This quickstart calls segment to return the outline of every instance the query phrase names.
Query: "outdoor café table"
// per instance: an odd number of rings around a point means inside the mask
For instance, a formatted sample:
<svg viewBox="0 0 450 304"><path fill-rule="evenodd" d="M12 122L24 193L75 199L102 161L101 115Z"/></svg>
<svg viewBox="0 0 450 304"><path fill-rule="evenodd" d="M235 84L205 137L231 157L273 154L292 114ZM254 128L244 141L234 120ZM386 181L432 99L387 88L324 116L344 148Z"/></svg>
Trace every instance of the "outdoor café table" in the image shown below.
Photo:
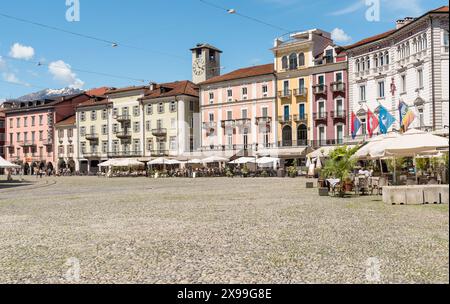
<svg viewBox="0 0 450 304"><path fill-rule="evenodd" d="M330 186L331 189L333 193L335 192L336 188L336 186L340 183L340 179L328 179L326 180Z"/></svg>

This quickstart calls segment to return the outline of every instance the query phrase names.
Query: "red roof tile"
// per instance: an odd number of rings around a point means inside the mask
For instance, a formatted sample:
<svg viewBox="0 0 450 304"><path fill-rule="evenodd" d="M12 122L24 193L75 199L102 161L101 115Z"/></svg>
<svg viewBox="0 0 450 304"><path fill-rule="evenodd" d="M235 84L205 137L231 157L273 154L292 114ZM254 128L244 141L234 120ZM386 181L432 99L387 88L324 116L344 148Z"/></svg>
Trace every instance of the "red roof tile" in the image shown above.
<svg viewBox="0 0 450 304"><path fill-rule="evenodd" d="M274 73L274 64L264 64L266 65L261 65L243 68L231 72L223 75L214 77L199 84L202 85L209 84L232 80L245 78L258 76L270 74Z"/></svg>
<svg viewBox="0 0 450 304"><path fill-rule="evenodd" d="M186 80L184 81L179 81L168 83L156 84L154 90L147 90L142 100L149 99L177 96L180 95L187 95L197 97L199 97L198 86L190 81Z"/></svg>
<svg viewBox="0 0 450 304"><path fill-rule="evenodd" d="M75 125L76 121L76 115L73 115L59 122L54 126L58 127L65 126Z"/></svg>
<svg viewBox="0 0 450 304"><path fill-rule="evenodd" d="M78 105L77 108L93 106L102 105L106 105L110 103L111 103L106 97L102 97L100 96L98 97L92 98Z"/></svg>
<svg viewBox="0 0 450 304"><path fill-rule="evenodd" d="M147 89L149 87L147 86L127 86L129 87L117 88L111 88L106 91L105 94L106 95L118 93L121 93L131 91Z"/></svg>
<svg viewBox="0 0 450 304"><path fill-rule="evenodd" d="M112 88L106 87L102 87L98 88L94 88L89 90L85 92L87 95L94 96L100 96L104 95L107 91L111 89Z"/></svg>

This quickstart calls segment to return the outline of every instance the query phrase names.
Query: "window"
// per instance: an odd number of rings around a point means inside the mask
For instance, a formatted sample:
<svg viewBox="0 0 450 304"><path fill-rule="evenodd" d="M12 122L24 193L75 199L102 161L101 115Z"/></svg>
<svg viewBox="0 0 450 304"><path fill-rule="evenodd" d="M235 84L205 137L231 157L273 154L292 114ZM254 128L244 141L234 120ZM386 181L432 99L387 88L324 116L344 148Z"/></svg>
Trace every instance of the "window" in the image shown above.
<svg viewBox="0 0 450 304"><path fill-rule="evenodd" d="M283 56L282 59L282 69L284 70L288 69L288 60L287 56Z"/></svg>
<svg viewBox="0 0 450 304"><path fill-rule="evenodd" d="M97 113L94 109L94 111L91 111L91 120L94 121L97 119Z"/></svg>
<svg viewBox="0 0 450 304"><path fill-rule="evenodd" d="M305 57L304 53L300 53L299 56L299 66L305 66Z"/></svg>
<svg viewBox="0 0 450 304"><path fill-rule="evenodd" d="M31 126L35 126L35 116L32 116L31 119Z"/></svg>
<svg viewBox="0 0 450 304"><path fill-rule="evenodd" d="M13 120L11 117L9 120L9 128L13 128Z"/></svg>
<svg viewBox="0 0 450 304"><path fill-rule="evenodd" d="M337 72L335 75L335 81L338 82L342 82L343 78L342 72Z"/></svg>
<svg viewBox="0 0 450 304"><path fill-rule="evenodd" d="M139 152L140 150L140 141L139 139L135 139L133 142L133 151L135 152Z"/></svg>
<svg viewBox="0 0 450 304"><path fill-rule="evenodd" d="M389 65L390 61L389 56L389 52L386 51L385 54L385 64L388 65Z"/></svg>
<svg viewBox="0 0 450 304"><path fill-rule="evenodd" d="M151 122L152 121L148 120L146 122L146 131L151 131Z"/></svg>
<svg viewBox="0 0 450 304"><path fill-rule="evenodd" d="M114 140L112 144L112 152L116 153L119 152L119 142L118 140Z"/></svg>
<svg viewBox="0 0 450 304"><path fill-rule="evenodd" d="M242 117L243 119L247 119L248 112L247 109L242 109Z"/></svg>
<svg viewBox="0 0 450 304"><path fill-rule="evenodd" d="M375 68L378 68L379 64L378 57L375 53L374 58L374 62Z"/></svg>
<svg viewBox="0 0 450 304"><path fill-rule="evenodd" d="M211 105L214 101L214 94L215 93L211 92L209 94L209 101Z"/></svg>
<svg viewBox="0 0 450 304"><path fill-rule="evenodd" d="M176 112L177 108L176 110L176 102L174 101L173 100L170 104L170 111L172 112Z"/></svg>
<svg viewBox="0 0 450 304"><path fill-rule="evenodd" d="M385 96L385 82L383 81L379 81L378 84L378 97L380 98L384 98Z"/></svg>
<svg viewBox="0 0 450 304"><path fill-rule="evenodd" d="M336 112L336 116L339 117L343 117L344 115L344 107L343 100L341 99L337 99L336 102L335 108Z"/></svg>
<svg viewBox="0 0 450 304"><path fill-rule="evenodd" d="M83 155L84 154L86 153L86 142L82 142L80 143L81 147L81 151Z"/></svg>
<svg viewBox="0 0 450 304"><path fill-rule="evenodd" d="M128 116L129 114L129 108L127 107L123 107L122 110L122 115L124 116Z"/></svg>
<svg viewBox="0 0 450 304"><path fill-rule="evenodd" d="M102 141L102 153L106 154L108 151L108 141Z"/></svg>
<svg viewBox="0 0 450 304"><path fill-rule="evenodd" d="M227 120L232 120L233 119L232 116L233 116L232 113L234 112L230 111L227 111Z"/></svg>
<svg viewBox="0 0 450 304"><path fill-rule="evenodd" d="M283 95L286 96L290 95L289 92L289 81L287 80L283 82Z"/></svg>
<svg viewBox="0 0 450 304"><path fill-rule="evenodd" d="M248 92L248 88L247 87L243 87L242 90L242 97L243 99L247 99Z"/></svg>
<svg viewBox="0 0 450 304"><path fill-rule="evenodd" d="M418 69L417 72L417 83L418 89L422 89L423 87L423 71L422 69Z"/></svg>
<svg viewBox="0 0 450 304"><path fill-rule="evenodd" d="M43 131L39 131L39 140L42 141L43 139Z"/></svg>
<svg viewBox="0 0 450 304"><path fill-rule="evenodd" d="M232 89L227 89L227 95L228 101L232 101L233 92Z"/></svg>
<svg viewBox="0 0 450 304"><path fill-rule="evenodd" d="M336 128L336 136L337 144L343 144L344 134L343 125L337 125Z"/></svg>
<svg viewBox="0 0 450 304"><path fill-rule="evenodd" d="M194 102L193 101L189 101L189 111L193 112L194 110Z"/></svg>
<svg viewBox="0 0 450 304"><path fill-rule="evenodd" d="M360 73L359 72L361 71L360 64L360 62L358 58L355 62L355 68L356 72Z"/></svg>
<svg viewBox="0 0 450 304"><path fill-rule="evenodd" d="M367 129L366 118L360 118L361 124L361 133L362 135L366 135L367 133Z"/></svg>
<svg viewBox="0 0 450 304"><path fill-rule="evenodd" d="M153 109L152 104L148 104L146 107L147 111L146 110L147 114L148 115L152 115L153 113Z"/></svg>
<svg viewBox="0 0 450 304"><path fill-rule="evenodd" d="M384 65L384 57L381 53L379 56L379 65L382 66Z"/></svg>
<svg viewBox="0 0 450 304"><path fill-rule="evenodd" d="M90 129L90 134L96 134L96 127L95 126L91 126Z"/></svg>
<svg viewBox="0 0 450 304"><path fill-rule="evenodd" d="M20 118L16 118L16 127L19 128L20 126Z"/></svg>
<svg viewBox="0 0 450 304"><path fill-rule="evenodd" d="M147 151L152 151L153 149L153 141L150 137L148 140L147 138Z"/></svg>
<svg viewBox="0 0 450 304"><path fill-rule="evenodd" d="M209 113L209 120L210 122L214 122L214 113Z"/></svg>
<svg viewBox="0 0 450 304"><path fill-rule="evenodd" d="M300 78L299 81L299 92L300 94L304 94L305 88L305 80L304 78Z"/></svg>
<svg viewBox="0 0 450 304"><path fill-rule="evenodd" d="M366 101L366 87L365 85L361 85L359 88L359 101L364 102L362 101Z"/></svg>
<svg viewBox="0 0 450 304"><path fill-rule="evenodd" d="M107 135L108 133L108 126L106 125L102 125L102 135Z"/></svg>
<svg viewBox="0 0 450 304"><path fill-rule="evenodd" d="M73 154L73 145L68 145L67 147L68 153L69 155Z"/></svg>
<svg viewBox="0 0 450 304"><path fill-rule="evenodd" d="M158 106L158 112L159 114L164 113L164 103L159 103Z"/></svg>
<svg viewBox="0 0 450 304"><path fill-rule="evenodd" d="M113 125L112 129L114 134L117 133L118 133L118 124L116 123L114 124Z"/></svg>
<svg viewBox="0 0 450 304"><path fill-rule="evenodd" d="M61 129L59 130L58 131L58 136L61 140L64 136L64 131L65 130Z"/></svg>
<svg viewBox="0 0 450 304"><path fill-rule="evenodd" d="M449 32L445 30L444 31L443 36L443 40L444 52L448 53L449 51Z"/></svg>
<svg viewBox="0 0 450 304"><path fill-rule="evenodd" d="M20 141L21 137L21 133L20 132L16 134L16 140L19 141Z"/></svg>
<svg viewBox="0 0 450 304"><path fill-rule="evenodd" d="M333 63L334 59L333 53L333 49L329 49L328 50L327 49L325 53L326 55L325 54L326 59L326 63Z"/></svg>
<svg viewBox="0 0 450 304"><path fill-rule="evenodd" d="M323 101L319 101L318 104L318 117L320 118L324 118L325 116L326 111L325 110L325 102Z"/></svg>
<svg viewBox="0 0 450 304"><path fill-rule="evenodd" d="M404 74L402 75L401 76L401 93L406 93L406 75Z"/></svg>
<svg viewBox="0 0 450 304"><path fill-rule="evenodd" d="M171 118L170 123L171 129L176 129L177 127L176 118Z"/></svg>
<svg viewBox="0 0 450 304"><path fill-rule="evenodd" d="M172 150L172 151L177 149L177 143L176 138L175 136L171 136L169 140L169 149Z"/></svg>
<svg viewBox="0 0 450 304"><path fill-rule="evenodd" d="M268 87L265 83L263 86L262 84L262 89L263 97L267 97L268 93Z"/></svg>
<svg viewBox="0 0 450 304"><path fill-rule="evenodd" d="M157 129L161 129L163 124L163 120L162 119L158 119L157 122Z"/></svg>
<svg viewBox="0 0 450 304"><path fill-rule="evenodd" d="M108 113L107 109L103 109L102 112L102 119L105 120L107 119Z"/></svg>
<svg viewBox="0 0 450 304"><path fill-rule="evenodd" d="M289 56L289 69L294 70L292 69L297 69L298 65L297 54L293 53L290 55Z"/></svg>
<svg viewBox="0 0 450 304"><path fill-rule="evenodd" d="M137 133L138 132L140 132L140 126L139 122L134 122L133 127L133 131Z"/></svg>
<svg viewBox="0 0 450 304"><path fill-rule="evenodd" d="M227 137L227 143L228 147L232 147L233 143L233 136L232 134L228 134Z"/></svg>
<svg viewBox="0 0 450 304"><path fill-rule="evenodd" d="M370 70L371 65L370 62L370 57L366 57L367 66L367 70Z"/></svg>
<svg viewBox="0 0 450 304"><path fill-rule="evenodd" d="M318 131L318 135L319 145L324 145L326 144L326 140L325 127L323 126L319 126Z"/></svg>
<svg viewBox="0 0 450 304"><path fill-rule="evenodd" d="M64 145L63 147L62 145L58 147L58 151L59 155L63 155L64 153Z"/></svg>
<svg viewBox="0 0 450 304"><path fill-rule="evenodd" d="M24 117L23 119L24 123L24 127L27 127L28 125L28 117Z"/></svg>
<svg viewBox="0 0 450 304"><path fill-rule="evenodd" d="M86 132L86 128L83 126L81 127L80 128L80 136L85 136Z"/></svg>
<svg viewBox="0 0 450 304"><path fill-rule="evenodd" d="M73 129L71 128L67 130L67 136L70 140L73 136Z"/></svg>
<svg viewBox="0 0 450 304"><path fill-rule="evenodd" d="M117 117L119 112L117 108L113 108L112 113L114 117Z"/></svg>
<svg viewBox="0 0 450 304"><path fill-rule="evenodd" d="M133 106L133 116L138 117L140 113L139 112L139 106Z"/></svg>
<svg viewBox="0 0 450 304"><path fill-rule="evenodd" d="M80 113L80 120L84 122L86 119L85 112L83 111L81 112Z"/></svg>
<svg viewBox="0 0 450 304"><path fill-rule="evenodd" d="M419 108L418 110L419 116L418 114L419 118L418 116L419 120L419 124L420 128L424 127L424 112L423 108Z"/></svg>

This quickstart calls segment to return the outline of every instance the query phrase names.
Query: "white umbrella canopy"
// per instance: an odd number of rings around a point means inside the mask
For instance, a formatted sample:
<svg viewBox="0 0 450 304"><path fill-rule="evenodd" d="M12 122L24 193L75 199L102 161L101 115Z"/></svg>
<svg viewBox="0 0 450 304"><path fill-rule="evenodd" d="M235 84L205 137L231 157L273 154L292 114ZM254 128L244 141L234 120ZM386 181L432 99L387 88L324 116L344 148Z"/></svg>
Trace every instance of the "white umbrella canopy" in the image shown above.
<svg viewBox="0 0 450 304"><path fill-rule="evenodd" d="M390 133L386 135L380 135L373 138L369 140L367 144L362 147L355 153L353 157L360 159L374 159L379 158L384 156L384 151L386 146L392 139L401 136L397 133Z"/></svg>
<svg viewBox="0 0 450 304"><path fill-rule="evenodd" d="M150 165L159 165L170 164L170 160L168 159L167 159L160 157L161 158L157 158L147 163Z"/></svg>
<svg viewBox="0 0 450 304"><path fill-rule="evenodd" d="M192 159L188 161L187 160L187 164L201 164L203 163L202 160L198 159Z"/></svg>
<svg viewBox="0 0 450 304"><path fill-rule="evenodd" d="M178 160L172 159L168 159L170 160L167 160L166 164L171 165L180 165L184 163L184 162Z"/></svg>
<svg viewBox="0 0 450 304"><path fill-rule="evenodd" d="M320 169L322 168L322 164L320 158L321 157L317 157L316 164L315 168Z"/></svg>
<svg viewBox="0 0 450 304"><path fill-rule="evenodd" d="M203 163L213 163L228 162L229 160L229 159L217 156L211 156L209 157L208 157L202 160Z"/></svg>
<svg viewBox="0 0 450 304"><path fill-rule="evenodd" d="M134 159L119 159L115 165L115 166L122 167L143 167L144 165L143 163L138 161Z"/></svg>
<svg viewBox="0 0 450 304"><path fill-rule="evenodd" d="M311 158L309 157L307 158L306 167L308 167L308 169L311 164Z"/></svg>
<svg viewBox="0 0 450 304"><path fill-rule="evenodd" d="M21 166L14 164L13 164L10 162L6 160L0 156L0 168L10 169L13 168L21 168Z"/></svg>
<svg viewBox="0 0 450 304"><path fill-rule="evenodd" d="M279 158L267 157L264 157L257 159L256 163L260 166L263 167L270 167L277 168L275 167L279 164L280 160Z"/></svg>
<svg viewBox="0 0 450 304"><path fill-rule="evenodd" d="M385 147L385 156L410 156L412 157L418 154L423 152L436 150L450 147L449 146L449 140L450 139L413 129L409 130L404 135L391 140Z"/></svg>
<svg viewBox="0 0 450 304"><path fill-rule="evenodd" d="M233 161L229 162L229 164L242 164L253 163L255 162L255 158L249 157L241 157Z"/></svg>
<svg viewBox="0 0 450 304"><path fill-rule="evenodd" d="M101 167L106 167L113 166L111 165L115 162L113 161L115 160L111 159L109 160L108 160L99 164L98 166Z"/></svg>

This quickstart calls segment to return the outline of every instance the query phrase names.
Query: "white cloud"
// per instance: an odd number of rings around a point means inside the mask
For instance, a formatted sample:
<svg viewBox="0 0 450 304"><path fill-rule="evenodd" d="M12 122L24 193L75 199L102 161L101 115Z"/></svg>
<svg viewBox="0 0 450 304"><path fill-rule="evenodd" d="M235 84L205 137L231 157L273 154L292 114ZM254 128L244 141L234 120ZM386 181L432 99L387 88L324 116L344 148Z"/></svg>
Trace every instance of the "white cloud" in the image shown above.
<svg viewBox="0 0 450 304"><path fill-rule="evenodd" d="M14 58L18 59L22 59L29 60L33 58L35 53L34 48L30 46L26 46L22 45L19 43L15 43L15 44L11 46L11 49L9 55Z"/></svg>
<svg viewBox="0 0 450 304"><path fill-rule="evenodd" d="M7 67L6 62L0 55L0 70L5 70Z"/></svg>
<svg viewBox="0 0 450 304"><path fill-rule="evenodd" d="M392 14L393 12L400 17L404 17L408 15L417 16L421 15L424 11L422 4L421 5L422 0L394 0L396 1L388 0L380 0L380 8L384 13L388 13ZM366 0L357 0L349 5L341 9L329 13L329 15L338 16L350 14L360 10L364 8L368 8L372 6L370 1L368 5L366 5Z"/></svg>
<svg viewBox="0 0 450 304"><path fill-rule="evenodd" d="M365 6L365 0L358 0L358 1L346 7L335 11L330 13L329 15L337 16L349 14L357 11Z"/></svg>
<svg viewBox="0 0 450 304"><path fill-rule="evenodd" d="M334 41L343 43L351 41L352 38L347 34L346 34L344 30L339 28L336 28L331 31L331 37Z"/></svg>
<svg viewBox="0 0 450 304"><path fill-rule="evenodd" d="M5 71L2 75L4 80L8 82L13 83L19 84L21 83L20 81L14 73L6 72Z"/></svg>
<svg viewBox="0 0 450 304"><path fill-rule="evenodd" d="M72 70L70 65L61 60L56 61L52 62L49 65L49 71L53 76L54 79L64 84L69 86L71 88L75 88L79 89L83 87L84 86L84 82L78 78L77 77L77 76Z"/></svg>

